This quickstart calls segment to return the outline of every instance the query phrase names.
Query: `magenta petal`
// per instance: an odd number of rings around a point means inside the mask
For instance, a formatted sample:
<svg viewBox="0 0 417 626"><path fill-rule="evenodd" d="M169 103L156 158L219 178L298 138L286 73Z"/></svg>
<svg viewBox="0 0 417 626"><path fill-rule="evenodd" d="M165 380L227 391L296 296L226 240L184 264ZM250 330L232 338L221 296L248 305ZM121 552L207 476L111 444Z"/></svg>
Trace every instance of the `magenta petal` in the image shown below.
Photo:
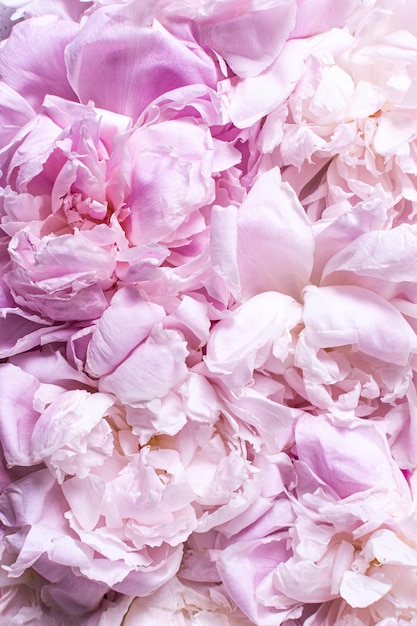
<svg viewBox="0 0 417 626"><path fill-rule="evenodd" d="M69 81L82 102L93 100L98 107L125 114L136 120L148 104L164 93L189 84L207 84L213 87L216 77L214 65L208 56L198 56L193 50L171 35L160 26L151 28L147 21L139 25L128 19L128 7L116 5L111 7L104 7L94 12L66 50Z"/></svg>
<svg viewBox="0 0 417 626"><path fill-rule="evenodd" d="M38 109L46 94L56 95L72 100L77 99L67 79L64 57L65 46L71 41L80 26L73 21L58 20L52 16L43 16L38 18L21 22L14 27L12 33L5 46L0 52L0 73L4 81L28 101L31 106Z"/></svg>

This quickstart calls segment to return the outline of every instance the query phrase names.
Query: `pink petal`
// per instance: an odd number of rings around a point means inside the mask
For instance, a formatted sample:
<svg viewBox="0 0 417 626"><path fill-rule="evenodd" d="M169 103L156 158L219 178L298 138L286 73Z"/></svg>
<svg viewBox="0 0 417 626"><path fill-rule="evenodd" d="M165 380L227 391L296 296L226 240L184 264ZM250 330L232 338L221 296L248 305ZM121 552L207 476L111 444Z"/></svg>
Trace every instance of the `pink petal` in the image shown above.
<svg viewBox="0 0 417 626"><path fill-rule="evenodd" d="M27 123L35 114L32 108L25 98L23 98L20 94L5 83L1 81L0 86L0 137L2 147L6 146L8 142L12 140L17 131Z"/></svg>
<svg viewBox="0 0 417 626"><path fill-rule="evenodd" d="M358 4L356 0L297 0L297 15L295 28L291 35L292 38L302 38L328 31L333 28L337 27L341 28L345 26L347 18L351 15Z"/></svg>
<svg viewBox="0 0 417 626"><path fill-rule="evenodd" d="M240 288L240 281L237 262L237 227L238 211L233 205L226 207L214 205L211 213L210 236L210 253L211 263L215 271L220 277L224 279L231 292L234 296L238 295Z"/></svg>
<svg viewBox="0 0 417 626"><path fill-rule="evenodd" d="M345 426L337 426L332 424L330 419L322 416L311 418L299 418L296 427L296 435L297 449L300 461L306 464L310 471L320 478L336 492L342 499L355 493L370 489L377 490L383 493L396 490L400 487L406 493L405 479L391 457L387 442L372 423L358 420L353 424L349 423Z"/></svg>
<svg viewBox="0 0 417 626"><path fill-rule="evenodd" d="M16 307L0 308L0 358L5 358L31 349L43 343L48 343L48 336L50 341L54 341L59 330L59 326L51 326L51 321L46 321L33 313L29 313ZM68 336L69 332L65 329L62 336Z"/></svg>
<svg viewBox="0 0 417 626"><path fill-rule="evenodd" d="M392 584L377 579L371 576L358 573L357 572L347 571L344 575L340 590L341 597L345 599L349 606L354 607L368 607L385 596L390 591Z"/></svg>
<svg viewBox="0 0 417 626"><path fill-rule="evenodd" d="M12 364L3 364L0 368L0 387L2 391L2 400L0 404L0 437L6 461L10 466L17 465L32 465L30 447L30 442L33 429L39 417L39 412L33 408L33 398L39 386L39 380Z"/></svg>
<svg viewBox="0 0 417 626"><path fill-rule="evenodd" d="M110 306L106 309L95 327L87 352L87 362L86 367L88 372L95 377L106 375L113 371L129 354L134 348L147 338L153 327L165 317L165 312L161 306L146 302L134 287L125 287L118 290L112 299Z"/></svg>
<svg viewBox="0 0 417 626"><path fill-rule="evenodd" d="M100 390L113 392L123 402L134 406L138 406L164 396L168 393L170 389L184 380L187 373L187 368L185 364L185 358L188 352L185 343L176 331L164 330L157 325L147 339L132 351L129 355L112 373L102 377L99 384Z"/></svg>
<svg viewBox="0 0 417 626"><path fill-rule="evenodd" d="M52 320L83 319L93 319L99 316L106 307L107 302L103 292L111 286L113 273L116 263L114 258L107 250L95 245L79 233L72 235L48 236L38 240L26 231L21 231L10 240L9 253L13 261L13 268L7 275L6 279L16 301L26 307Z"/></svg>
<svg viewBox="0 0 417 626"><path fill-rule="evenodd" d="M64 48L72 39L78 30L78 26L75 22L60 20L52 16L43 16L16 24L5 46L0 52L0 73L4 81L28 101L35 109L39 109L46 94L57 95L73 101L76 97L67 79L64 61Z"/></svg>
<svg viewBox="0 0 417 626"><path fill-rule="evenodd" d="M313 264L314 244L312 229L304 210L290 186L281 182L279 170L275 167L258 178L240 209L238 220L238 262L241 282L242 294L246 298L263 291L275 291L299 298L301 289L308 283Z"/></svg>
<svg viewBox="0 0 417 626"><path fill-rule="evenodd" d="M190 117L177 120L173 120L141 128L132 134L129 140L129 148L133 165L131 185L131 191L126 201L131 210L130 215L124 223L129 239L136 244L147 244L168 240L172 234L188 217L191 212L211 201L214 193L214 186L211 178L212 172L213 145L211 136L207 128Z"/></svg>
<svg viewBox="0 0 417 626"><path fill-rule="evenodd" d="M293 0L276 0L270 3L265 7L263 2L255 2L252 11L243 11L240 0L235 0L229 15L213 15L205 19L201 19L198 29L198 38L200 45L212 48L223 57L238 76L246 77L256 75L269 66L279 53L295 24L295 6Z"/></svg>
<svg viewBox="0 0 417 626"><path fill-rule="evenodd" d="M282 622L289 615L284 607L277 608L265 605L257 600L257 588L259 583L273 571L278 563L285 560L288 556L285 533L281 536L267 538L257 541L239 542L230 546L221 552L217 565L223 583L228 593L236 603L254 622L263 626L277 626L277 620Z"/></svg>
<svg viewBox="0 0 417 626"><path fill-rule="evenodd" d="M304 292L305 305L304 310L305 329L303 333L309 344L317 348L329 348L347 345L356 345L358 349L365 354L383 361L406 366L411 354L417 350L417 338L411 327L395 307L377 294L361 287L343 285L319 288L312 286L307 287Z"/></svg>
<svg viewBox="0 0 417 626"><path fill-rule="evenodd" d="M66 58L69 80L80 101L86 103L92 99L98 107L127 115L136 120L147 105L160 95L188 84L204 84L213 85L216 78L213 63L207 55L195 53L193 49L171 35L160 26L154 27L150 26L151 20L145 15L138 20L137 16L128 14L139 10L125 5L115 5L97 9L88 19L79 33L66 49ZM129 76L130 89L126 90L126 76Z"/></svg>
<svg viewBox="0 0 417 626"><path fill-rule="evenodd" d="M415 282L417 278L417 269L415 261L417 254L417 229L414 225L402 224L389 230L375 230L362 234L332 257L324 268L323 277L329 280L331 274L340 271L351 272L359 276L369 277L369 285L371 289L374 284L373 277L384 281L401 282Z"/></svg>
<svg viewBox="0 0 417 626"><path fill-rule="evenodd" d="M229 316L219 322L211 332L207 346L207 355L205 360L209 371L217 375L230 376L227 383L233 386L243 386L251 380L255 368L263 365L271 352L275 354L284 361L291 338L288 332L301 320L301 306L290 297L276 292L264 292L251 298Z"/></svg>
<svg viewBox="0 0 417 626"><path fill-rule="evenodd" d="M296 83L301 77L304 70L304 57L308 52L311 46L310 42L306 40L292 40L287 42L277 58L273 61L271 65L255 76L236 81L219 83L220 88L224 94L230 101L230 116L235 125L239 128L247 128L272 112L288 98ZM277 125L272 132L277 132Z"/></svg>

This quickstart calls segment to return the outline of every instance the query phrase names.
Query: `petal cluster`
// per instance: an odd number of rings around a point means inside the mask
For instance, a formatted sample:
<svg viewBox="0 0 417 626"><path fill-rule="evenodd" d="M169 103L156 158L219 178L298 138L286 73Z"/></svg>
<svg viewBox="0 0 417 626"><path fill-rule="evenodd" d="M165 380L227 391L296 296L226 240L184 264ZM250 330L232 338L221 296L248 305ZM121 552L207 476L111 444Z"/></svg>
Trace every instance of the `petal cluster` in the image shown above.
<svg viewBox="0 0 417 626"><path fill-rule="evenodd" d="M91 0L3 0L0 9L0 465L0 613L5 626L150 626L157 623L179 626L403 626L417 622L417 184L417 31L411 20L413 0Z"/></svg>

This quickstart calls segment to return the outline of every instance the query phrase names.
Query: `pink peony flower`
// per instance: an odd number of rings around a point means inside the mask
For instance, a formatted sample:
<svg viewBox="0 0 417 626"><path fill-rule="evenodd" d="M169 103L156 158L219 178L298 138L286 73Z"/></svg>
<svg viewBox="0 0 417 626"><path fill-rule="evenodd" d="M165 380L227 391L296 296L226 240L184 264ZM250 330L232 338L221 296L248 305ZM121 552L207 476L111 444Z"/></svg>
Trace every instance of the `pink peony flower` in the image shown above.
<svg viewBox="0 0 417 626"><path fill-rule="evenodd" d="M216 396L204 378L196 374L168 400L166 408L136 409L122 403L114 394L88 391L95 383L79 376L52 351L45 359L35 352L17 357L16 364L9 363L0 368L1 382L14 379L0 410L0 432L7 466L26 468L23 476L16 478L6 471L4 492L0 497L0 516L7 547L7 570L12 578L20 576L30 568L42 577L42 598L57 619L66 614L76 620L97 608L109 589L128 595L147 595L169 581L180 565L183 544L193 532L204 532L225 526L253 505L260 492L260 478L231 435L216 422L219 411ZM23 387L25 402L18 410L18 422L10 424L9 415L19 404ZM193 406L194 396L200 391L206 394L206 405ZM78 585L83 579L90 590L80 602ZM145 420L153 410L156 421L151 431ZM73 590L65 588L75 577L78 581ZM30 506L25 500L33 492ZM170 413L175 410L176 424Z"/></svg>
<svg viewBox="0 0 417 626"><path fill-rule="evenodd" d="M312 39L294 88L288 98L272 113L271 124L265 123L262 140L265 162L279 165L283 170L283 176L297 192L312 221L322 218L328 223L347 213L355 215L358 203L374 195L375 187L383 191L385 210L383 229L413 221L415 196L412 180L415 171L414 152L415 129L413 124L415 65L415 32L407 22L408 4L394 1L388 3L375 1L357 9L347 22L349 27L333 29Z"/></svg>
<svg viewBox="0 0 417 626"><path fill-rule="evenodd" d="M315 418L306 416L298 419L295 428L295 444L292 476L279 498L288 498L292 511L286 518L282 516L282 509L278 508L276 516L270 514L231 539L228 546L219 554L218 567L222 579L231 597L255 623L263 626L286 623L286 619L301 619L304 606L328 603L328 607L320 610L320 615L325 610L334 615L341 596L348 607L365 609L358 616L370 614L364 624L387 617L395 619L406 618L413 605L409 603L403 604L403 585L412 586L416 573L417 560L412 546L414 531L408 526L412 511L412 495L404 477L391 457L386 437L376 425L359 420L339 423L326 416ZM316 623L312 617L306 623ZM246 573L242 581L241 569Z"/></svg>
<svg viewBox="0 0 417 626"><path fill-rule="evenodd" d="M239 139L215 136L209 127L223 122L224 115L218 97L212 89L216 76L214 62L203 52L176 39L155 22L146 15L134 27L129 9L115 6L98 8L82 25L63 20L55 38L48 38L48 53L57 61L53 86L49 75L37 74L36 88L32 80L38 51L30 47L56 24L56 18L44 16L17 24L0 55L1 72L3 76L5 143L0 156L2 171L2 226L10 257L3 262L4 291L7 304L3 310L5 334L15 334L20 316L25 320L21 340L30 335L34 323L44 326L69 321L84 321L99 318L121 281L133 282L166 281L176 277L168 269L194 257L201 257L208 229L205 207L214 200L219 173L240 163L242 153L233 145ZM103 81L113 86L107 97L101 88L94 94L92 76L98 76L87 51L93 46L95 59L101 46L108 48L108 37L113 37L116 48L121 45L121 36L125 42L120 62L137 72L135 94L129 104L124 95L119 106L115 100L115 80L123 74L110 63L101 64L109 73ZM137 66L130 51L140 43L150 62ZM142 89L141 84L150 84L147 75L150 71L153 85L160 85L153 94ZM28 50L26 66L19 53L23 40ZM116 36L114 23L132 25ZM162 82L154 79L154 67L159 67ZM200 272L207 271L207 260L202 259ZM165 71L161 66L162 58L170 59ZM175 57L179 67L176 71L171 63ZM17 351L18 337L10 350ZM47 329L39 329L46 341ZM11 351L4 346L4 355Z"/></svg>

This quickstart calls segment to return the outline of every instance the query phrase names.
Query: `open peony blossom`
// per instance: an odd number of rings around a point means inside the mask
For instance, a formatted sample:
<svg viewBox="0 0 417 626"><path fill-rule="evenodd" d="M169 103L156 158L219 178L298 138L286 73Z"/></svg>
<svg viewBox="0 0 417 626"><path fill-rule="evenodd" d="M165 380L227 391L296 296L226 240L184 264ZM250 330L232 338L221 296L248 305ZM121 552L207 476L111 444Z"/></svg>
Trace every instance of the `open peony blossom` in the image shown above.
<svg viewBox="0 0 417 626"><path fill-rule="evenodd" d="M0 10L0 622L6 626L398 626L417 623L417 182L417 35L410 0L2 0Z"/></svg>

